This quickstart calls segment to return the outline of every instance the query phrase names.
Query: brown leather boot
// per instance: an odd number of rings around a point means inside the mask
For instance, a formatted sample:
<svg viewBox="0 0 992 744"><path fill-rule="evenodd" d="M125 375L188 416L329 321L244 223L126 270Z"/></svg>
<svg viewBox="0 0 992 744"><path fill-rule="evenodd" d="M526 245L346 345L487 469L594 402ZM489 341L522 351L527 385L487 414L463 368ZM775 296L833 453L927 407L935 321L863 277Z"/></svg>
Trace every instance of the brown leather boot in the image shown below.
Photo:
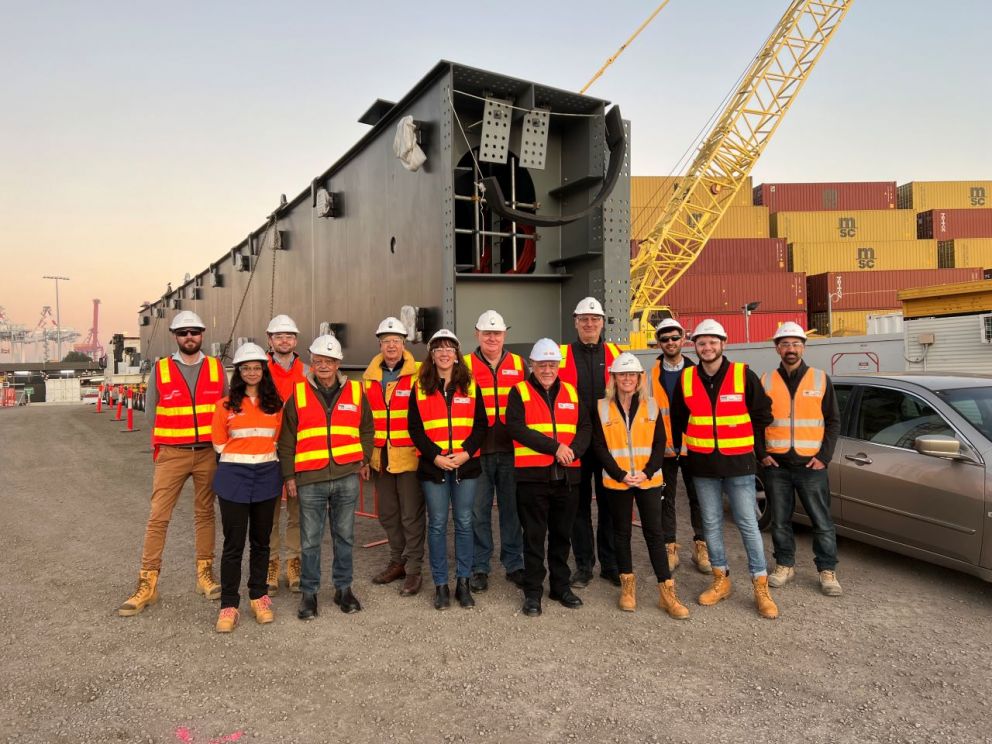
<svg viewBox="0 0 992 744"><path fill-rule="evenodd" d="M680 563L678 552L680 546L674 542L666 543L666 548L669 571L674 572Z"/></svg>
<svg viewBox="0 0 992 744"><path fill-rule="evenodd" d="M196 587L196 593L204 595L207 600L219 600L221 593L221 585L215 581L212 574L212 559L202 559L196 561L197 580Z"/></svg>
<svg viewBox="0 0 992 744"><path fill-rule="evenodd" d="M618 605L622 611L631 612L636 611L636 583L635 576L632 572L628 574L620 573L621 591L619 598Z"/></svg>
<svg viewBox="0 0 992 744"><path fill-rule="evenodd" d="M267 579L266 579L268 596L273 596L277 594L278 591L279 581L280 561L278 557L270 559L268 566Z"/></svg>
<svg viewBox="0 0 992 744"><path fill-rule="evenodd" d="M673 579L659 583L659 600L658 604L659 608L663 610L671 617L677 619L687 619L689 616L689 611L680 601L677 596L675 583Z"/></svg>
<svg viewBox="0 0 992 744"><path fill-rule="evenodd" d="M758 613L761 617L769 619L776 619L779 615L779 611L775 603L772 599L768 587L768 576L759 576L752 579L754 590L754 598Z"/></svg>
<svg viewBox="0 0 992 744"><path fill-rule="evenodd" d="M711 573L712 567L709 556L707 546L704 540L694 540L692 560L699 572L707 574Z"/></svg>
<svg viewBox="0 0 992 744"><path fill-rule="evenodd" d="M386 567L372 579L373 583L379 585L383 585L388 584L405 577L406 573L404 564L391 561Z"/></svg>
<svg viewBox="0 0 992 744"><path fill-rule="evenodd" d="M158 599L157 586L158 570L140 570L139 575L139 582L136 590L118 609L118 614L125 617L137 615L150 605L157 603Z"/></svg>
<svg viewBox="0 0 992 744"><path fill-rule="evenodd" d="M287 583L291 592L296 593L300 593L301 571L301 560L298 556L287 560L286 571Z"/></svg>
<svg viewBox="0 0 992 744"><path fill-rule="evenodd" d="M699 604L706 606L714 605L731 595L732 586L726 570L715 568L712 570L713 578L713 582L709 588L700 594L698 600Z"/></svg>
<svg viewBox="0 0 992 744"><path fill-rule="evenodd" d="M400 591L400 596L412 596L418 594L422 587L422 576L420 572L415 573L407 573L404 582Z"/></svg>

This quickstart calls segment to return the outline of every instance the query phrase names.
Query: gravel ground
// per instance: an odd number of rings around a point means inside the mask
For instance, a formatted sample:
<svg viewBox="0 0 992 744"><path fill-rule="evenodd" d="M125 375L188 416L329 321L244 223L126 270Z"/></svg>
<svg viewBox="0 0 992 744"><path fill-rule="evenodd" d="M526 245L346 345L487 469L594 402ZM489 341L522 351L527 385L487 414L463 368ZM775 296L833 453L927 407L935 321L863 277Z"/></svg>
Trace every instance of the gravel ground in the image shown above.
<svg viewBox="0 0 992 744"><path fill-rule="evenodd" d="M93 406L0 409L0 472L3 476L1 534L6 560L0 579L0 659L0 735L6 742L477 742L786 742L992 742L988 669L992 656L992 586L977 579L844 540L838 574L847 593L837 600L818 594L807 531L798 535L802 563L796 582L773 593L783 614L777 621L760 620L753 608L739 538L727 535L736 594L716 607L702 608L694 600L708 581L687 562L675 573L681 596L693 614L687 622L671 620L655 607L656 591L642 540L634 533L640 606L633 615L616 610L617 590L600 579L580 593L587 604L574 612L547 600L541 619L519 615L520 596L498 570L474 610L433 611L430 592L400 599L397 586L373 587L371 577L386 561L386 548L356 549L355 590L365 610L347 617L334 608L325 585L320 594L321 616L308 624L295 620L296 597L283 590L275 599L276 623L258 627L244 611L239 629L227 637L212 631L218 605L194 594L191 491L186 492L174 516L166 549L158 605L133 618L119 618L114 611L134 587L152 477L146 432L128 435ZM383 536L375 520L359 519L357 542L370 542Z"/></svg>

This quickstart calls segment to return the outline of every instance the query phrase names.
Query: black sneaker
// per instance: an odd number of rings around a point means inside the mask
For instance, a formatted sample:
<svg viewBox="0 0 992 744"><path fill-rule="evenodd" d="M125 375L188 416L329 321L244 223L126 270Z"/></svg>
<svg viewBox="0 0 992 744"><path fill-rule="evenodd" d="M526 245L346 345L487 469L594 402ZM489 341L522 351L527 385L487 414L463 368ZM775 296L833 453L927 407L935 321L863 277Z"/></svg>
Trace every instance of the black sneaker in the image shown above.
<svg viewBox="0 0 992 744"><path fill-rule="evenodd" d="M469 585L472 592L485 592L488 588L488 575L480 572L478 573L474 573L469 581Z"/></svg>

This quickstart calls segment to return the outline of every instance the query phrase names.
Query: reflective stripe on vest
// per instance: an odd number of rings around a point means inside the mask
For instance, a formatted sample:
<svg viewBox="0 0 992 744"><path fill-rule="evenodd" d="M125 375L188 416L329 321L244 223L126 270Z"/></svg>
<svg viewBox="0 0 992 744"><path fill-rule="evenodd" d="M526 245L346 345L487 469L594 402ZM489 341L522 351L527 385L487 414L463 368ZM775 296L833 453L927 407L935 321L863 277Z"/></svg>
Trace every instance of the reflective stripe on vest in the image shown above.
<svg viewBox="0 0 992 744"><path fill-rule="evenodd" d="M677 453L674 448L670 411L670 402L667 393L660 380L661 370L661 361L656 361L651 373L651 384L652 396L657 405L664 424L666 436L665 457L675 457ZM685 450L684 442L681 449Z"/></svg>
<svg viewBox="0 0 992 744"><path fill-rule="evenodd" d="M309 382L298 382L295 388L295 398L299 421L294 462L296 471L318 470L328 466L331 460L340 465L363 461L363 452L360 437L362 387L358 381L345 381L329 415L318 395Z"/></svg>
<svg viewBox="0 0 992 744"><path fill-rule="evenodd" d="M560 382L560 391L554 402L554 410L549 410L546 397L526 380L516 386L524 406L525 423L527 427L544 435L562 444L571 445L576 433L579 413L579 403L577 391L574 386L566 382ZM514 439L514 467L546 467L555 463L555 456L534 451ZM577 457L568 467L580 467L580 461Z"/></svg>
<svg viewBox="0 0 992 744"><path fill-rule="evenodd" d="M176 361L171 357L164 357L157 362L156 384L159 401L155 410L155 420L152 435L152 443L158 445L180 445L211 441L212 419L217 403L223 396L223 373L219 360L205 355L195 385L195 391L191 391Z"/></svg>
<svg viewBox="0 0 992 744"><path fill-rule="evenodd" d="M385 396L381 381L367 379L363 384L372 412L375 428L374 443L376 447L384 447L388 441L393 447L412 447L413 443L408 430L408 406L413 384L414 374L401 376L397 381L388 383Z"/></svg>
<svg viewBox="0 0 992 744"><path fill-rule="evenodd" d="M717 396L716 410L714 411L710 398L700 379L697 366L684 368L681 378L683 393L690 415L684 438L687 449L692 452L711 453L716 449L724 455L741 455L753 452L754 437L753 430L745 399L745 364L731 362Z"/></svg>
<svg viewBox="0 0 992 744"><path fill-rule="evenodd" d="M453 391L450 408L440 391L435 391L428 395L424 393L418 384L414 383L414 394L425 432L429 439L441 449L444 454L464 451L463 442L472 432L475 414L477 389L473 381L465 394ZM479 457L478 449L472 457Z"/></svg>
<svg viewBox="0 0 992 744"><path fill-rule="evenodd" d="M619 467L627 473L631 473L643 470L651 454L653 439L660 409L653 398L645 398L640 401L630 428L620 412L616 402L605 399L598 400L598 411L605 440L611 455ZM604 468L602 476L604 486L616 490L625 490L630 488L626 483L612 479ZM649 479L637 486L643 490L663 485L663 475L660 469Z"/></svg>
<svg viewBox="0 0 992 744"><path fill-rule="evenodd" d="M784 454L793 449L797 455L810 457L816 455L821 449L825 428L822 410L822 404L826 389L826 375L821 369L808 368L798 386L794 398L790 393L787 384L777 371L763 374L761 379L763 387L771 399L773 421L765 430L765 449L771 454Z"/></svg>
<svg viewBox="0 0 992 744"><path fill-rule="evenodd" d="M574 387L578 387L578 375L571 344L560 344L560 351L562 359L559 369L559 380L570 384ZM617 345L607 341L604 345L604 384L609 382L610 374L609 370L614 360L621 352Z"/></svg>
<svg viewBox="0 0 992 744"><path fill-rule="evenodd" d="M507 398L510 390L526 377L525 366L521 356L507 352L500 361L495 370L496 374L494 380L493 369L473 352L463 358L477 384L485 406L489 425L491 428L497 419L504 421Z"/></svg>

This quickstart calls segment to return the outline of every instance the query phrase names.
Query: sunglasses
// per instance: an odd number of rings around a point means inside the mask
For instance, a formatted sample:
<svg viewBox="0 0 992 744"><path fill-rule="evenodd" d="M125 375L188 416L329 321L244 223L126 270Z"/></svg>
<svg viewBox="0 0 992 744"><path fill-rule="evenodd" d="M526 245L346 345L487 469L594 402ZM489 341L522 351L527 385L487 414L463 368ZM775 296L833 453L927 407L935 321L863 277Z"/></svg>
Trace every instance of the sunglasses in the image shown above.
<svg viewBox="0 0 992 744"><path fill-rule="evenodd" d="M203 333L203 331L199 329L180 329L176 330L174 335L178 337L197 336L201 336Z"/></svg>
<svg viewBox="0 0 992 744"><path fill-rule="evenodd" d="M669 336L662 336L657 339L661 343L665 343L682 340L682 335L673 335Z"/></svg>

